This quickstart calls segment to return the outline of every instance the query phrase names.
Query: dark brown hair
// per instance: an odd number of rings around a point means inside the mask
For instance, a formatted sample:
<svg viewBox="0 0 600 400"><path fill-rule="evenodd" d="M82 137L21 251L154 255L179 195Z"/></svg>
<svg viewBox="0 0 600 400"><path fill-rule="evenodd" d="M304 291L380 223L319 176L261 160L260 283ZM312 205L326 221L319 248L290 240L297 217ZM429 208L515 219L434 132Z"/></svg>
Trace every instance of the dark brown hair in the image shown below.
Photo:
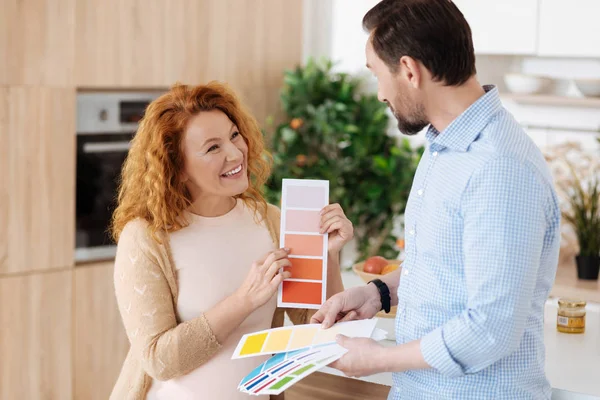
<svg viewBox="0 0 600 400"><path fill-rule="evenodd" d="M450 86L457 86L463 84L476 73L475 60L471 30L462 13L451 0L382 0L363 17L363 28L370 33L373 47L376 53L393 73L397 72L399 60L404 56L409 56L421 62L431 73L434 79Z"/></svg>

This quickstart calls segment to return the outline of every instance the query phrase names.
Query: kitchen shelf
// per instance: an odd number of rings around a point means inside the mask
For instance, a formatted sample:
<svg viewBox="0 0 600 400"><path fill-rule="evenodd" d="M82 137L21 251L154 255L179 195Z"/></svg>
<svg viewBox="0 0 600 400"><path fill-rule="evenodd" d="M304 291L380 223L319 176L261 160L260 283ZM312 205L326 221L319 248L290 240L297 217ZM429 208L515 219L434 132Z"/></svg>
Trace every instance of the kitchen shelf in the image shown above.
<svg viewBox="0 0 600 400"><path fill-rule="evenodd" d="M541 105L563 107L577 107L596 108L600 108L600 97L572 97L553 95L529 95L509 93L503 93L501 95L503 99L513 101L520 104Z"/></svg>

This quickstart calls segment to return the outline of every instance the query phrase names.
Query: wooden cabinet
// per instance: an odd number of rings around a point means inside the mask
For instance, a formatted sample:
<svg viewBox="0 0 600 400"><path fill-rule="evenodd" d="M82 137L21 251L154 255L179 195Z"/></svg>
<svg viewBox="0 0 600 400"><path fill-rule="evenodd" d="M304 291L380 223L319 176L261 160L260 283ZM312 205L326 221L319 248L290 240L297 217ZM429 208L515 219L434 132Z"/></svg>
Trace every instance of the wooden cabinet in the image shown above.
<svg viewBox="0 0 600 400"><path fill-rule="evenodd" d="M0 354L2 359L0 363L0 399L55 400L68 400L72 398L72 370L71 354L72 336L71 331L72 271L59 271L25 276L0 278Z"/></svg>
<svg viewBox="0 0 600 400"><path fill-rule="evenodd" d="M104 400L108 398L116 381L129 348L129 342L125 333L115 298L113 280L113 262L84 266L75 267L74 335L74 400Z"/></svg>
<svg viewBox="0 0 600 400"><path fill-rule="evenodd" d="M76 19L76 84L83 87L167 87L178 81L194 84L202 83L210 79L226 80L236 87L255 87L281 78L283 71L301 60L302 44L302 0L281 1L277 0L188 0L178 1L158 0L150 2L139 0L81 0L77 2Z"/></svg>
<svg viewBox="0 0 600 400"><path fill-rule="evenodd" d="M361 400L365 399L374 400L382 400L387 399L390 391L390 387L360 380L332 375L321 372L316 372L301 380L285 392L285 400L301 400L308 399L331 400Z"/></svg>
<svg viewBox="0 0 600 400"><path fill-rule="evenodd" d="M577 57L600 57L600 24L598 20L600 13L600 2L596 0L571 0L567 3L561 0L540 0L539 33L539 43L538 54L542 56Z"/></svg>
<svg viewBox="0 0 600 400"><path fill-rule="evenodd" d="M0 87L0 166L2 171L0 201L0 275L29 271L68 267L73 264L75 212L75 89L63 89L19 86L21 87Z"/></svg>
<svg viewBox="0 0 600 400"><path fill-rule="evenodd" d="M75 16L75 6L76 0L2 0L0 8L0 85L44 85L65 86L73 83L74 60Z"/></svg>
<svg viewBox="0 0 600 400"><path fill-rule="evenodd" d="M475 52L479 54L509 54L532 55L536 53L537 43L538 0L515 0L493 1L469 0L456 0L454 1L469 23L472 31Z"/></svg>

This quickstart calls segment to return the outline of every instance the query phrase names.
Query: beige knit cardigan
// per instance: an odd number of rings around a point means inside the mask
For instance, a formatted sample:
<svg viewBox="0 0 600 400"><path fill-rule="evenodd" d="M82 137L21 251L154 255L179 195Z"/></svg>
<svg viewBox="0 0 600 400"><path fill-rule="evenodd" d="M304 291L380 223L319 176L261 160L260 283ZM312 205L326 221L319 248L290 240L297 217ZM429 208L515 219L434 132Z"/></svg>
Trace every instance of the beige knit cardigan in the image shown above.
<svg viewBox="0 0 600 400"><path fill-rule="evenodd" d="M119 309L131 346L111 395L110 400L144 400L153 378L162 381L171 379L185 375L207 362L221 348L204 315L185 322L178 321L175 313L178 294L177 275L171 254L167 234L160 234L160 244L151 237L145 221L138 219L127 224L120 236L114 270L114 284ZM282 309L278 308L273 315L273 327L283 326L285 311L294 324L308 323L313 311L301 309ZM271 235L276 248L279 247L280 210L270 204L267 211L267 218L259 223L266 225Z"/></svg>

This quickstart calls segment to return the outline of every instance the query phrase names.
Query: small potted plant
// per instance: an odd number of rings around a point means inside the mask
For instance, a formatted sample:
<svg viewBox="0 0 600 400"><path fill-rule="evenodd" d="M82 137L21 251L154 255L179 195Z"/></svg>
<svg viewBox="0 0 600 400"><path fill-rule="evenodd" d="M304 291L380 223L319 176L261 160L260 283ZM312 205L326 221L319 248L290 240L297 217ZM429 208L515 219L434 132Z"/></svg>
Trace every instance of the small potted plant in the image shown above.
<svg viewBox="0 0 600 400"><path fill-rule="evenodd" d="M579 244L579 253L576 257L577 270L579 279L590 280L597 280L600 268L600 193L599 170L586 176L584 181L579 177L571 163L566 161L573 178L573 185L569 191L568 203L569 207L563 211L563 218L572 225L576 233Z"/></svg>

